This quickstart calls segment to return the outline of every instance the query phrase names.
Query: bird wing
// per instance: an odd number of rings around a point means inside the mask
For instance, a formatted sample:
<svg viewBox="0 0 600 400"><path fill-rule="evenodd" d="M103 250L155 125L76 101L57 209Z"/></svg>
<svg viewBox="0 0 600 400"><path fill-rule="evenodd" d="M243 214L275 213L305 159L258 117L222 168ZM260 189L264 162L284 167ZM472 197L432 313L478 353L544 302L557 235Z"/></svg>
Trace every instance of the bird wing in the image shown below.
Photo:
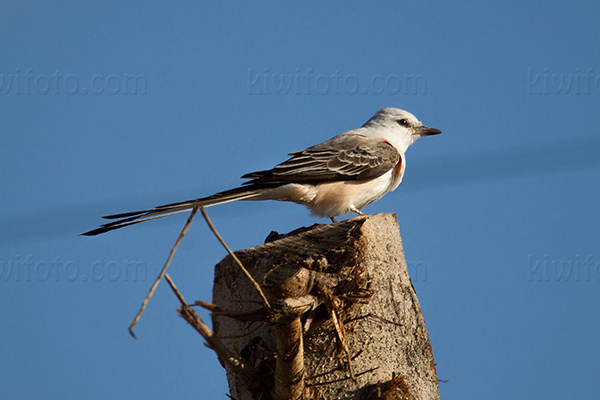
<svg viewBox="0 0 600 400"><path fill-rule="evenodd" d="M264 190L289 183L301 183L316 184L325 182L367 180L373 179L402 166L402 157L394 147L383 139L369 137L355 133L345 133L320 144L290 154L291 158L270 170L251 173L242 177L251 179L240 187L222 192L203 198L165 205L150 209L106 216L103 218L116 219L82 235L91 236L138 223L186 211L198 205L207 206L225 203L230 201L250 199Z"/></svg>
<svg viewBox="0 0 600 400"><path fill-rule="evenodd" d="M354 133L345 133L320 144L313 146L301 151L290 153L291 158L270 170L248 173L241 178L251 179L243 185L250 185L276 183L319 183L335 181L362 180L368 180L376 178L393 169L401 160L401 156L394 146L383 139L370 137Z"/></svg>

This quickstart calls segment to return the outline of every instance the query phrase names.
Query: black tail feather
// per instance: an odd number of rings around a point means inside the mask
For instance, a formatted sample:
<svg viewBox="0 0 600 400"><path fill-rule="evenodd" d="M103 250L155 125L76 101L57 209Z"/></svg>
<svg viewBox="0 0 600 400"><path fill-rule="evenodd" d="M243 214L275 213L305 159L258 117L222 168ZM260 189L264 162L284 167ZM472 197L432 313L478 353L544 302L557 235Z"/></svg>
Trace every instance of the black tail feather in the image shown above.
<svg viewBox="0 0 600 400"><path fill-rule="evenodd" d="M246 186L224 191L208 197L182 202L168 204L149 209L104 216L105 219L115 219L115 220L102 225L99 228L80 234L84 236L93 236L113 230L143 222L176 214L191 210L195 206L201 205L206 207L238 200L249 200L263 192L264 189L276 187L279 184L270 184L266 185L258 185Z"/></svg>
<svg viewBox="0 0 600 400"><path fill-rule="evenodd" d="M120 214L116 214L104 216L101 218L108 219L118 219L125 218L142 215L143 214L148 212L151 210L143 210L141 211L137 211L124 213Z"/></svg>

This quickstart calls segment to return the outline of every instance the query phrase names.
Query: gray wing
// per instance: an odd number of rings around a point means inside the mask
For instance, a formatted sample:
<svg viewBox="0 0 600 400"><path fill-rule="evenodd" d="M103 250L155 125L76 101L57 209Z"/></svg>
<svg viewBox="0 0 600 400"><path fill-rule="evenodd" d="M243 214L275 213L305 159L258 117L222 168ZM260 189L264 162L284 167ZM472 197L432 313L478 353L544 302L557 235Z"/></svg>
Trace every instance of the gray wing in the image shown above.
<svg viewBox="0 0 600 400"><path fill-rule="evenodd" d="M251 179L241 187L218 193L214 195L184 202L164 205L151 209L107 216L103 218L118 219L103 225L99 228L82 234L90 236L146 221L186 211L198 205L206 206L225 203L230 201L247 199L267 188L271 188L293 182L315 184L330 181L370 180L378 177L395 168L401 167L402 158L394 147L382 139L371 138L357 133L345 133L322 143L298 152L291 153L291 158L268 171L260 171L245 175L243 178Z"/></svg>
<svg viewBox="0 0 600 400"><path fill-rule="evenodd" d="M390 144L382 139L374 138L354 133L345 133L320 144L313 146L301 151L290 153L291 158L270 170L256 172L244 175L242 178L252 179L244 185L254 184L287 183L318 183L330 181L367 180L376 178L391 170L401 162L401 157L397 150Z"/></svg>

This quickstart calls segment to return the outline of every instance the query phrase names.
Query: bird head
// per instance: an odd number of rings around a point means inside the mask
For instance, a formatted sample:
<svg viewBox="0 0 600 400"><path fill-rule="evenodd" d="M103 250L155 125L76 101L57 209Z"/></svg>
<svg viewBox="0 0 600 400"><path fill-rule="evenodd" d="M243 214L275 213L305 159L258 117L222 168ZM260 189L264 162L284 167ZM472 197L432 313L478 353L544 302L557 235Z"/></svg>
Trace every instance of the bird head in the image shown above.
<svg viewBox="0 0 600 400"><path fill-rule="evenodd" d="M404 110L390 107L381 109L362 126L371 135L376 136L380 136L389 142L400 151L404 153L409 146L422 136L429 136L442 133L440 130L423 125L414 115Z"/></svg>

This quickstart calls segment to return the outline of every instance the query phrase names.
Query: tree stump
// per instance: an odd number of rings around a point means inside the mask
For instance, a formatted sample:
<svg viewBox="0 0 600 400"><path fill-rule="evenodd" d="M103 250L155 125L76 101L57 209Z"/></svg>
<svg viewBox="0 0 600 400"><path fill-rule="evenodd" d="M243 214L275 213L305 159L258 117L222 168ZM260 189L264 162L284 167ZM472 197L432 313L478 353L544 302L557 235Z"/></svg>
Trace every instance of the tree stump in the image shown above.
<svg viewBox="0 0 600 400"><path fill-rule="evenodd" d="M212 315L214 335L253 372L251 379L236 374L226 366L231 398L238 400L265 399L399 399L430 400L439 399L438 382L432 350L416 294L409 278L397 221L394 214L379 214L353 218L345 221L299 229L286 235L272 233L265 244L234 253L263 289L273 307L267 310L255 289L229 255L215 267L213 302L218 308Z"/></svg>

